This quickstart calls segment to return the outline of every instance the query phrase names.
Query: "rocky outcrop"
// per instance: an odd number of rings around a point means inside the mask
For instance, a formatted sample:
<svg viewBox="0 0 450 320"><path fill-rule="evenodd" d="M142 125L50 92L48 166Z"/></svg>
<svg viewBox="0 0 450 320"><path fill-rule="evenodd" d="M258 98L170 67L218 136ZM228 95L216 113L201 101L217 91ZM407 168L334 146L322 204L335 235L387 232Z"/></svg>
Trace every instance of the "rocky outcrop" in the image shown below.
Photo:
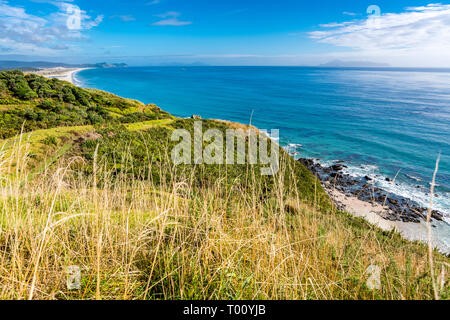
<svg viewBox="0 0 450 320"><path fill-rule="evenodd" d="M343 168L347 168L341 161L331 166L323 166L317 160L301 158L297 161L301 163L315 175L319 178L326 188L334 188L350 196L355 196L359 199L368 202L381 204L387 208L383 218L392 221L398 221L418 223L422 220L426 220L427 214L427 209L422 207L414 201L400 196L389 194L384 190L375 186L371 177L367 176L362 179L358 180L343 172ZM444 215L435 209L431 214L432 219L442 221ZM389 178L385 181L391 181Z"/></svg>

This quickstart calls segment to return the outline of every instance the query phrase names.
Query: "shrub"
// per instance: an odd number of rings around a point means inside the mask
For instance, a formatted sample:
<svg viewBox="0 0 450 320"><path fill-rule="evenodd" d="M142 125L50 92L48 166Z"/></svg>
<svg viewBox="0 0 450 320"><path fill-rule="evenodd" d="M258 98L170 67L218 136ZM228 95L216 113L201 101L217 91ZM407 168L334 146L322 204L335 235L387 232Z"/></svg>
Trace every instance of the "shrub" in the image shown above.
<svg viewBox="0 0 450 320"><path fill-rule="evenodd" d="M52 100L43 100L38 106L37 104L37 108L44 110L50 111L55 110L56 106L56 102Z"/></svg>
<svg viewBox="0 0 450 320"><path fill-rule="evenodd" d="M57 145L58 143L58 141L56 137L53 136L49 136L42 140L42 142L43 144L51 146L52 145Z"/></svg>
<svg viewBox="0 0 450 320"><path fill-rule="evenodd" d="M3 81L0 80L0 97L5 97L7 96L9 92L8 93L8 89L6 85Z"/></svg>

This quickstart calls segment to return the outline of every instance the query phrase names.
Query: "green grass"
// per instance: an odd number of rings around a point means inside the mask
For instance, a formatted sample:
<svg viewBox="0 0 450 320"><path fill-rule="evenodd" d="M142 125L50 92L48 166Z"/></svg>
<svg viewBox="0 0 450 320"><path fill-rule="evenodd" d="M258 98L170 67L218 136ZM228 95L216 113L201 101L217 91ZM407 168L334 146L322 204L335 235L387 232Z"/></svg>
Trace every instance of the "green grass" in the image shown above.
<svg viewBox="0 0 450 320"><path fill-rule="evenodd" d="M159 120L152 120L148 121L129 124L124 125L128 130L133 131L144 131L153 128L160 128L158 127L170 128L169 124L171 124L176 120L172 119L163 119Z"/></svg>

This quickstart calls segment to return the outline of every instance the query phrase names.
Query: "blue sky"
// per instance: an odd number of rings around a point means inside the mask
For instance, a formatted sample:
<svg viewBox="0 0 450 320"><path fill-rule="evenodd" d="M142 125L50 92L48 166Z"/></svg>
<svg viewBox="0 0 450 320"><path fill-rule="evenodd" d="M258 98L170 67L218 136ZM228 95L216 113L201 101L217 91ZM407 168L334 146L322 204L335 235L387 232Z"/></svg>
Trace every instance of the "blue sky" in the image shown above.
<svg viewBox="0 0 450 320"><path fill-rule="evenodd" d="M49 59L67 62L97 62L101 61L126 62L132 65L148 65L170 63L191 63L198 62L217 65L317 65L331 60L368 61L388 63L394 66L450 67L450 5L444 3L434 4L430 1L320 0L246 0L229 0L225 1L209 0L110 0L106 1L78 0L68 1L34 0L30 1L12 0L0 0L0 59ZM80 16L80 26L73 29L68 28L67 21L75 15ZM380 8L380 16L368 15L367 8L373 4Z"/></svg>

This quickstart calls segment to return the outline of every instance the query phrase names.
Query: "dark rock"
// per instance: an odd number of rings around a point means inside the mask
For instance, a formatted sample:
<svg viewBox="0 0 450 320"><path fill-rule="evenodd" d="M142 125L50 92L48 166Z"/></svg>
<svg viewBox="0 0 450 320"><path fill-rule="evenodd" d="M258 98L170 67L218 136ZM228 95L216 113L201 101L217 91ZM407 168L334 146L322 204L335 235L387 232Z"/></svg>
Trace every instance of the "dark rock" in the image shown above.
<svg viewBox="0 0 450 320"><path fill-rule="evenodd" d="M415 208L411 208L410 210L414 215L423 219L424 220L426 220L426 216L421 212L417 209Z"/></svg>
<svg viewBox="0 0 450 320"><path fill-rule="evenodd" d="M332 171L331 167L324 167L326 168L322 168L323 172L327 174L330 174Z"/></svg>
<svg viewBox="0 0 450 320"><path fill-rule="evenodd" d="M426 220L426 209L421 207L413 201L402 197L388 194L382 189L374 186L368 181L373 181L372 177L366 176L362 179L356 179L341 171L346 167L343 161L336 161L334 165L327 167L323 166L311 159L301 158L297 160L302 164L322 181L330 184L332 188L338 190L344 194L354 196L363 201L385 205L390 209L382 214L384 218L391 221L401 221L414 223L418 223L422 220ZM433 211L432 218L439 221L443 219L443 214L437 211ZM345 210L341 204L336 204L339 210ZM393 182L391 178L385 178L386 181ZM421 186L416 187L421 189Z"/></svg>
<svg viewBox="0 0 450 320"><path fill-rule="evenodd" d="M336 164L338 165L335 165L331 166L331 169L334 171L340 171L344 168L346 168L346 166L340 165Z"/></svg>
<svg viewBox="0 0 450 320"><path fill-rule="evenodd" d="M388 197L388 201L392 204L398 206L399 206L399 201L395 199L389 198Z"/></svg>
<svg viewBox="0 0 450 320"><path fill-rule="evenodd" d="M329 175L334 178L339 177L343 177L339 174L341 173L333 172Z"/></svg>
<svg viewBox="0 0 450 320"><path fill-rule="evenodd" d="M316 173L317 170L316 170L314 161L311 159L301 158L297 161L304 165L307 169L314 173Z"/></svg>
<svg viewBox="0 0 450 320"><path fill-rule="evenodd" d="M433 210L431 214L431 217L439 221L443 221L443 214L436 210Z"/></svg>
<svg viewBox="0 0 450 320"><path fill-rule="evenodd" d="M420 223L420 220L409 215L401 215L400 217L403 222L407 222Z"/></svg>

